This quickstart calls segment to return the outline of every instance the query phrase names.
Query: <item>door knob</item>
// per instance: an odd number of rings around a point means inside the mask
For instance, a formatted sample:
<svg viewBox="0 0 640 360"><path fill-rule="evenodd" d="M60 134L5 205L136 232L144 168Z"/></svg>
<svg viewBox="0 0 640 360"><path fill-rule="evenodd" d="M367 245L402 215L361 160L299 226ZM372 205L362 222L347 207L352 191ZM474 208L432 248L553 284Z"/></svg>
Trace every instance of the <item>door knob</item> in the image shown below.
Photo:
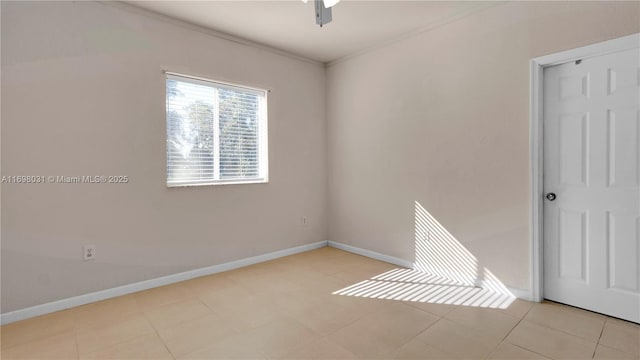
<svg viewBox="0 0 640 360"><path fill-rule="evenodd" d="M556 194L554 193L547 193L546 195L546 199L550 201L554 201L556 198Z"/></svg>

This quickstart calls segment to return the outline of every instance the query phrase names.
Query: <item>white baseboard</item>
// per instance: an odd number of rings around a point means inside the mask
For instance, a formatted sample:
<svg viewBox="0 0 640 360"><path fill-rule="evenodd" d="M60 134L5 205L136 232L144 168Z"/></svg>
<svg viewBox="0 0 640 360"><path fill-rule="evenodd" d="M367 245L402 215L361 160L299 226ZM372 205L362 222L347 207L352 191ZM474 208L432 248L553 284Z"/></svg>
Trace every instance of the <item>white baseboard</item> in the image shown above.
<svg viewBox="0 0 640 360"><path fill-rule="evenodd" d="M541 302L537 300L536 300L530 290L517 288L506 285L505 285L510 292L516 297L519 299L534 302Z"/></svg>
<svg viewBox="0 0 640 360"><path fill-rule="evenodd" d="M5 313L0 315L0 324L4 325L13 322L70 308L124 295L195 278L231 270L246 266L263 262L327 246L327 241L321 241L315 243L303 245L256 256L175 274L116 287L47 303Z"/></svg>
<svg viewBox="0 0 640 360"><path fill-rule="evenodd" d="M353 253L374 259L382 261L403 267L408 268L413 268L413 262L399 258L383 254L369 250L333 241L328 241L328 246L332 247Z"/></svg>
<svg viewBox="0 0 640 360"><path fill-rule="evenodd" d="M371 258L407 268L413 268L414 266L413 262L403 259L365 249L329 240L328 242L328 246ZM514 296L522 300L533 301L533 295L530 290L527 290L516 288L501 284L503 286Z"/></svg>

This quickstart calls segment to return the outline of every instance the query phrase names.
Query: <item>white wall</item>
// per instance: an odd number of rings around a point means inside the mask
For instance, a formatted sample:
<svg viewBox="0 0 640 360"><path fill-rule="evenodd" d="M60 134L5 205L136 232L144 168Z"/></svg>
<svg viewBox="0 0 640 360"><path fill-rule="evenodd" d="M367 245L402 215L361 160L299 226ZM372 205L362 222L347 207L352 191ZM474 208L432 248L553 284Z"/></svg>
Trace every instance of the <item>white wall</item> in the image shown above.
<svg viewBox="0 0 640 360"><path fill-rule="evenodd" d="M410 260L416 257L415 213L416 202L442 225L430 235L448 243L447 230L457 243L438 247L427 243L427 257L449 268L442 271L467 271L447 260L456 259L480 270L488 269L507 285L522 289L529 289L529 105L529 62L531 58L635 33L640 31L640 2L514 2L499 5L425 33L332 65L327 72L329 179L329 239Z"/></svg>
<svg viewBox="0 0 640 360"><path fill-rule="evenodd" d="M325 71L323 66L233 42L117 7L94 2L1 2L2 85L2 175L129 175L129 184L2 185L2 305L2 313L63 298L318 241L326 240L326 172ZM162 69L272 89L269 98L270 184L167 188L165 184L165 84ZM97 245L97 260L90 262L81 261L83 243ZM310 219L307 227L298 226L302 214Z"/></svg>

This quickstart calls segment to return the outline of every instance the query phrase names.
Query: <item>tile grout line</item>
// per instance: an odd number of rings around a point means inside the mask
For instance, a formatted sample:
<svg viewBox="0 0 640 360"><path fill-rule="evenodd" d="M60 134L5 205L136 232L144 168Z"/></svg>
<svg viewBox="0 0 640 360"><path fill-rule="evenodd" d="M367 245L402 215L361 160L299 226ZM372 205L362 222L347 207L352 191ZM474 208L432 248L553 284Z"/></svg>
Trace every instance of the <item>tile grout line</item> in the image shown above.
<svg viewBox="0 0 640 360"><path fill-rule="evenodd" d="M583 341L592 342L584 338L564 331L550 326L533 321L527 320L528 321L535 325L540 326L547 329L553 330L578 339ZM538 352L513 343L507 341L510 344L517 347L534 353L547 358L547 356ZM533 308L537 304L534 304L527 312L516 326L517 327L525 318ZM507 336L516 328L514 327ZM596 343L596 349L598 344ZM594 352L595 355L595 349ZM593 354L592 357L593 359ZM505 339L506 340L506 336Z"/></svg>
<svg viewBox="0 0 640 360"><path fill-rule="evenodd" d="M141 307L141 312L146 321L148 322L151 327L154 331L154 332L165 348L171 357L175 360L177 358L176 357L173 353L168 347L164 340L160 335L158 331L153 323L149 318L145 312L144 312ZM136 301L137 303L137 298Z"/></svg>
<svg viewBox="0 0 640 360"><path fill-rule="evenodd" d="M74 334L75 348L76 346L77 359L80 359L80 353L79 349L77 333L75 324L74 323L73 330Z"/></svg>
<svg viewBox="0 0 640 360"><path fill-rule="evenodd" d="M434 313L416 306L417 305L413 305L413 303L419 303L421 304L425 302L411 301L403 301L403 305L404 304L413 308L434 316L436 316L440 318L444 318L444 317L454 310L455 309L451 309L442 315ZM447 304L436 304L439 305L449 305ZM457 306L455 305L450 305L453 306Z"/></svg>
<svg viewBox="0 0 640 360"><path fill-rule="evenodd" d="M445 353L449 354L449 352L442 349L436 346L431 345L426 343L418 338L419 336L441 321L445 317L443 316L439 316L439 318L431 324L414 336L402 344L391 353L395 352L410 342L417 339L417 341L419 341L429 346L432 346ZM423 311L429 313L427 314L435 315L433 314L428 312L423 310ZM420 310L422 309L417 309Z"/></svg>
<svg viewBox="0 0 640 360"><path fill-rule="evenodd" d="M265 359L270 359L285 358L292 352L296 350L302 349L306 346L310 345L322 338L329 337L321 334L310 328L301 322L295 317L285 314L281 313L280 316L286 320L289 320L306 329L315 335L314 340L307 343L298 344L298 346L295 346L287 350L285 354L281 356L276 356L272 357L267 355L263 350L257 350L257 352L261 354ZM279 319L272 319L267 324L274 322Z"/></svg>
<svg viewBox="0 0 640 360"><path fill-rule="evenodd" d="M543 327L543 328L553 330L578 339L584 341L591 343L595 343L597 346L599 340L591 340L575 334L568 332L564 330L553 327L546 324L535 321L527 320L528 321L535 325Z"/></svg>
<svg viewBox="0 0 640 360"><path fill-rule="evenodd" d="M507 343L520 349L522 349L526 351L531 352L538 355L543 357L546 359L551 359L551 358L545 355L533 350L529 349L526 348L516 344L511 343L507 341L506 341Z"/></svg>
<svg viewBox="0 0 640 360"><path fill-rule="evenodd" d="M546 358L544 355L529 349L510 343L507 339L512 332L524 321L527 315L528 315L535 305L534 303L527 311L511 329L504 337L500 342L487 357L488 358L495 353L497 349L502 343L506 342L512 345L517 347L537 354L542 356Z"/></svg>
<svg viewBox="0 0 640 360"><path fill-rule="evenodd" d="M172 358L175 359L176 359L176 357L173 353L168 347L164 340L160 335L158 331L152 323L147 319L151 325L154 330L154 332L163 345L164 347ZM145 317L146 319L146 314Z"/></svg>
<svg viewBox="0 0 640 360"><path fill-rule="evenodd" d="M232 336L236 336L241 334L245 331L248 330L253 329L256 327L251 327L247 329L243 330L239 329L234 326L230 326L228 327L232 330L233 334L225 335L219 339L218 340L224 339ZM204 301L202 300L200 296L199 297L198 295L197 300L205 306L210 312L210 313L219 318L222 319L222 315L211 306ZM237 282L236 282L236 286L242 286ZM267 321L270 322L271 320ZM188 320L191 321L193 320Z"/></svg>
<svg viewBox="0 0 640 360"><path fill-rule="evenodd" d="M502 339L498 343L492 350L485 358L487 358L494 354L499 345L503 343L511 332L516 328L528 313L531 310L529 309L518 321ZM467 327L472 330L481 331L481 329L477 329L468 325L464 324L460 322L455 319L448 318L447 315L456 309L452 309L446 314L441 317L445 319L461 326ZM517 319L519 317L507 314L503 315ZM453 305L456 306L463 306L461 305Z"/></svg>
<svg viewBox="0 0 640 360"><path fill-rule="evenodd" d="M536 354L548 359L549 358L545 355L539 353L539 352L529 349L528 349L516 344L514 344L508 341L507 338L513 331L516 327L520 325L521 322L525 320L526 317L531 311L536 304L535 302L527 311L518 322L505 337L502 342L507 342L507 343L516 347Z"/></svg>
<svg viewBox="0 0 640 360"><path fill-rule="evenodd" d="M592 355L592 359L596 358L595 357L595 355L600 344L600 341L604 332L604 330L609 318L607 317L604 322L602 328Z"/></svg>

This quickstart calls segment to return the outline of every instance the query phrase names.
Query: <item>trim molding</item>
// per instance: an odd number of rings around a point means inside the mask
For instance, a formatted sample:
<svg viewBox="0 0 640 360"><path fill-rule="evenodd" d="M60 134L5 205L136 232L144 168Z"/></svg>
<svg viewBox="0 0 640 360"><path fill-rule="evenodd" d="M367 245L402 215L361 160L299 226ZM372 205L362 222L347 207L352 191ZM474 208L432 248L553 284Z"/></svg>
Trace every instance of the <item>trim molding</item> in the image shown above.
<svg viewBox="0 0 640 360"><path fill-rule="evenodd" d="M341 243L329 240L328 242L328 246L363 256L382 261L403 267L412 269L414 266L413 262L403 259L365 249ZM532 296L531 292L528 290L511 287L500 283L501 288L503 285L511 294L520 299L531 301L535 301Z"/></svg>
<svg viewBox="0 0 640 360"><path fill-rule="evenodd" d="M312 64L324 68L326 63L285 50L241 37L233 35L189 22L148 9L120 1L106 0L97 0L98 3L105 5L110 6L165 22L184 28L238 44L265 51L292 59Z"/></svg>
<svg viewBox="0 0 640 360"><path fill-rule="evenodd" d="M522 289L505 285L504 285L511 294L513 294L516 298L528 301L537 302L541 302L533 298L532 291L531 291L527 289Z"/></svg>
<svg viewBox="0 0 640 360"><path fill-rule="evenodd" d="M413 262L399 258L380 253L365 249L341 243L333 241L328 241L328 246L332 247L349 252L367 257L385 262L407 268L413 268Z"/></svg>
<svg viewBox="0 0 640 360"><path fill-rule="evenodd" d="M530 277L531 299L538 302L543 300L544 296L543 272L544 268L543 251L543 197L544 193L543 168L543 72L545 67L556 65L581 59L599 56L640 47L640 33L626 36L582 47L556 53L535 58L530 61L530 190Z"/></svg>
<svg viewBox="0 0 640 360"><path fill-rule="evenodd" d="M294 247L225 263L188 271L157 278L116 287L34 306L2 314L0 314L0 324L2 325L21 320L103 300L137 292L183 281L203 276L214 274L239 268L299 253L321 248L327 246L327 240Z"/></svg>
<svg viewBox="0 0 640 360"><path fill-rule="evenodd" d="M397 36L383 41L365 48L343 56L334 60L329 61L325 64L327 68L347 61L387 47L403 41L409 39L416 37L420 35L455 22L462 19L496 6L506 4L506 1L496 1L494 2L486 2L477 8L464 11L448 18L442 19L433 23L401 34Z"/></svg>

